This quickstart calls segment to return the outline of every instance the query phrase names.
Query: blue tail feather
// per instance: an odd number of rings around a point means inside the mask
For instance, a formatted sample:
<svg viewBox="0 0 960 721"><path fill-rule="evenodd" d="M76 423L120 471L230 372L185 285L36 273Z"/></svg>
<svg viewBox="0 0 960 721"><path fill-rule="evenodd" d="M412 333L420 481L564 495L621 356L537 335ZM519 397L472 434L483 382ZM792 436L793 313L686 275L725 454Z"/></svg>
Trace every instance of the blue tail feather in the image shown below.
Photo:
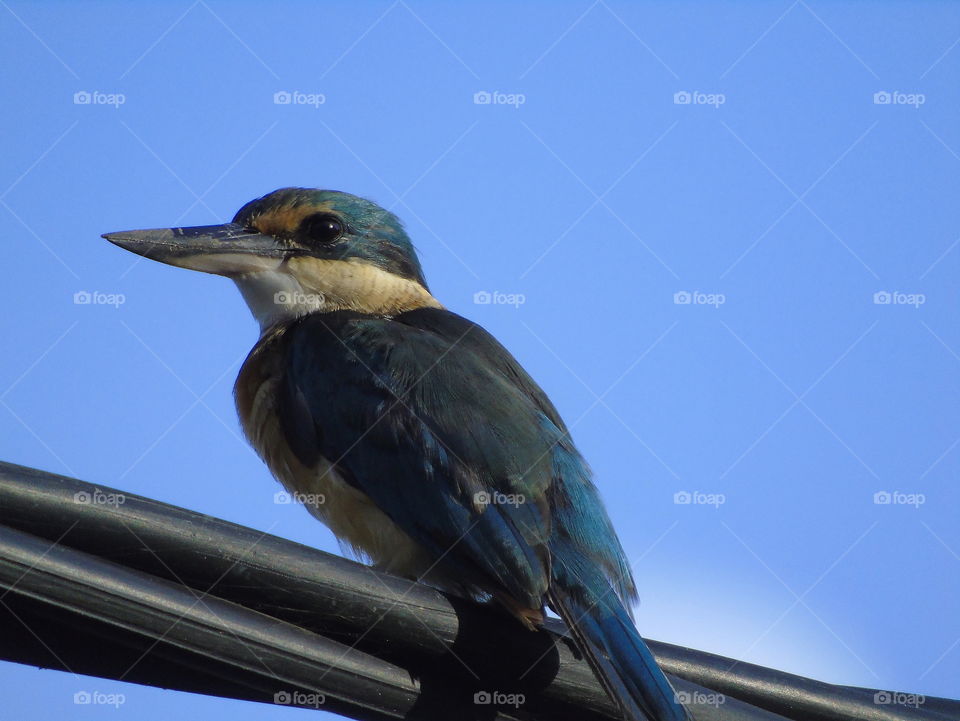
<svg viewBox="0 0 960 721"><path fill-rule="evenodd" d="M589 468L565 435L553 447L554 483L552 491L553 529L550 540L550 586L548 597L551 607L561 615L607 693L620 707L625 721L689 721L690 717L634 625L627 604L636 597L636 589L628 562L590 476Z"/></svg>
<svg viewBox="0 0 960 721"><path fill-rule="evenodd" d="M689 717L682 704L677 700L675 692L635 627L627 610L608 582L595 575L586 583L603 582L599 593L588 591L584 580L571 578L564 572L559 580L556 573L550 595L551 606L561 615L607 692L619 706L628 721L688 721Z"/></svg>

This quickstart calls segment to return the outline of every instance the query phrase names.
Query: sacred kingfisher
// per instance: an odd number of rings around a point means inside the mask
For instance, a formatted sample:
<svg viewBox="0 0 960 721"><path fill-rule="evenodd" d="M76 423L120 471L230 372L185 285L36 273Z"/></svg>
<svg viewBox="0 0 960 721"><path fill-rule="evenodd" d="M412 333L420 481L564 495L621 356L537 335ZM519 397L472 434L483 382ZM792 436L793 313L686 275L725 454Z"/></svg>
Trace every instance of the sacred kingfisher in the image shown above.
<svg viewBox="0 0 960 721"><path fill-rule="evenodd" d="M626 721L684 721L689 716L633 624L631 609L637 593L627 560L584 461L553 404L515 358L482 327L444 308L430 292L411 241L396 216L368 200L338 191L284 188L243 205L230 224L108 233L104 238L136 254L180 267L232 278L260 325L260 337L242 366L233 392L244 433L276 478L291 492L315 501L306 507L343 542L387 572L419 579L461 595L498 603L530 630L542 624L546 605L559 614Z"/></svg>

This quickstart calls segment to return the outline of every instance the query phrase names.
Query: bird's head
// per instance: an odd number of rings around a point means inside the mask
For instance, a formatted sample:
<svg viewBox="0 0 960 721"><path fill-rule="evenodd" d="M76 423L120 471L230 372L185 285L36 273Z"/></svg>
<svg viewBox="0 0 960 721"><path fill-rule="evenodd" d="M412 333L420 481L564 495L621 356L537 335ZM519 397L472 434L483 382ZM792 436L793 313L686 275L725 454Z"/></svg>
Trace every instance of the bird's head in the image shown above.
<svg viewBox="0 0 960 721"><path fill-rule="evenodd" d="M234 280L264 330L275 322L312 312L349 309L386 316L419 307L440 307L429 291L413 246L397 217L369 200L338 191L286 187L245 204L230 223L221 225L128 231L104 234L104 238L132 252L171 265L226 276Z"/></svg>

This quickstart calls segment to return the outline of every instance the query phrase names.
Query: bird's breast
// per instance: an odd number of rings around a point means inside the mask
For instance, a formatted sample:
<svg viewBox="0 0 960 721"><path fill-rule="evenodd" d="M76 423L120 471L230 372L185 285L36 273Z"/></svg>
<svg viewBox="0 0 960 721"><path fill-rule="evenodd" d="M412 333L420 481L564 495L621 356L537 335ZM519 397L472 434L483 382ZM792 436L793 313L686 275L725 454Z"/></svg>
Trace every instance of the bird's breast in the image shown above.
<svg viewBox="0 0 960 721"><path fill-rule="evenodd" d="M284 371L284 326L275 326L264 334L248 356L237 379L234 390L237 408L243 430L248 440L274 476L297 501L302 503L312 515L329 527L340 541L389 572L412 577L419 576L430 564L421 548L362 492L344 480L334 463L319 454L315 465L307 466L293 452L284 434L278 411L278 399ZM337 422L337 418L327 418L324 422Z"/></svg>

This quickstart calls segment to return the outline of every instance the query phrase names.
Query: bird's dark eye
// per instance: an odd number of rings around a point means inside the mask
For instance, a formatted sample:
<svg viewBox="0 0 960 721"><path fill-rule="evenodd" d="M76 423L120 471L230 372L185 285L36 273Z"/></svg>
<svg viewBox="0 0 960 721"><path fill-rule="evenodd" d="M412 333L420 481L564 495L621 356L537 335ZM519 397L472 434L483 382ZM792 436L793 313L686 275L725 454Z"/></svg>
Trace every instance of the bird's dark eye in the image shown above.
<svg viewBox="0 0 960 721"><path fill-rule="evenodd" d="M300 233L306 238L315 242L324 243L330 243L335 241L342 235L344 228L343 224L340 219L332 215L320 213L306 217L301 223L300 228Z"/></svg>

